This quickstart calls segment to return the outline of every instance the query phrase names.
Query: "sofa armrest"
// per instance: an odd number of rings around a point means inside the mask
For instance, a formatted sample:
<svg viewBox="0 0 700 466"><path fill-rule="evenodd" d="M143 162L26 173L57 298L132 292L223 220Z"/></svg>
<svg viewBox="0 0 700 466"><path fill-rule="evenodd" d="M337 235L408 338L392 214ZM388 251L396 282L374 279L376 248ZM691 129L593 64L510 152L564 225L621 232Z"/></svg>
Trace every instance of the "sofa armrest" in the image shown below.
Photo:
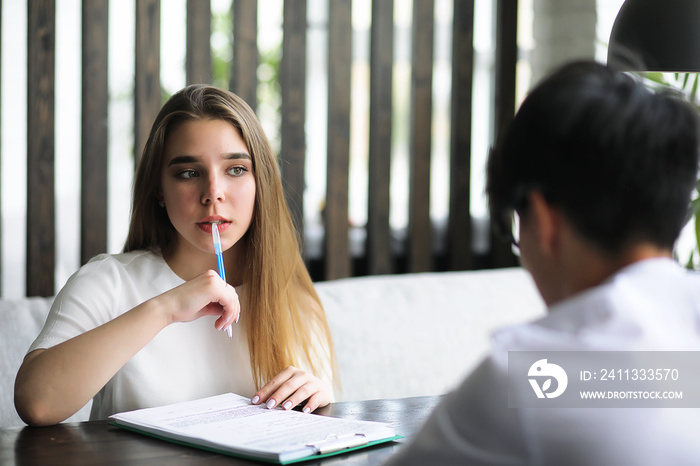
<svg viewBox="0 0 700 466"><path fill-rule="evenodd" d="M25 425L14 409L14 383L17 372L29 347L42 328L51 305L53 298L43 298L36 297L20 299L0 299L0 428ZM88 420L90 406L89 404L72 417L68 421Z"/></svg>

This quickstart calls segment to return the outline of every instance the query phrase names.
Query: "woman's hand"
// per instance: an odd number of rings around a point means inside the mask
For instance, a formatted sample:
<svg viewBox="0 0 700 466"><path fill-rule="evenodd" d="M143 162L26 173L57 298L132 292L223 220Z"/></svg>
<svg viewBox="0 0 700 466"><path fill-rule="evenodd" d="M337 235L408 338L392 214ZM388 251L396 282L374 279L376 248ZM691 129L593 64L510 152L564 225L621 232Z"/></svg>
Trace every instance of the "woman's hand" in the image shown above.
<svg viewBox="0 0 700 466"><path fill-rule="evenodd" d="M165 293L161 297L172 301L171 305L165 307L170 311L169 323L178 322L189 322L204 316L220 316L215 322L216 329L223 330L231 324L238 321L240 313L240 303L234 287L224 282L214 270L208 270L185 283Z"/></svg>
<svg viewBox="0 0 700 466"><path fill-rule="evenodd" d="M307 400L303 410L306 414L330 403L332 399L332 393L330 387L319 378L293 366L289 366L274 377L258 391L251 400L253 404L265 403L269 410L279 405L288 410Z"/></svg>

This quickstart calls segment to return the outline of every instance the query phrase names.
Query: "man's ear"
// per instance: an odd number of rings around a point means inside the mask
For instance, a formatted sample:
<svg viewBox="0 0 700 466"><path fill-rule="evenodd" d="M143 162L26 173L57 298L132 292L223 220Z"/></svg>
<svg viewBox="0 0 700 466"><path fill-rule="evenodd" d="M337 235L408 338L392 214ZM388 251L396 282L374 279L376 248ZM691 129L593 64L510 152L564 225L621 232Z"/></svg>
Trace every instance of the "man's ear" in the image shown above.
<svg viewBox="0 0 700 466"><path fill-rule="evenodd" d="M540 192L536 191L531 191L528 193L530 222L532 222L533 229L537 241L542 251L547 254L551 254L559 248L561 231L561 215L559 210L548 202Z"/></svg>

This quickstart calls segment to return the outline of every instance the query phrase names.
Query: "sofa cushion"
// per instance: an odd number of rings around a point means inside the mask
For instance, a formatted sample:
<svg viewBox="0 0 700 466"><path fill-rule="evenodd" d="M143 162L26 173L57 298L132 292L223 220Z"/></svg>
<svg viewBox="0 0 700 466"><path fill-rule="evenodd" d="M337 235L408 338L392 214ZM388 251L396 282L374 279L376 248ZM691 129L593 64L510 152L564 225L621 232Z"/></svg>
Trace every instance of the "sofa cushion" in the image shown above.
<svg viewBox="0 0 700 466"><path fill-rule="evenodd" d="M499 326L528 320L543 314L545 307L529 274L520 267L485 271L447 272L361 277L316 283L316 288L326 311L337 355L342 391L335 397L339 401L390 398L443 394L455 386L477 363L489 348L490 332Z"/></svg>

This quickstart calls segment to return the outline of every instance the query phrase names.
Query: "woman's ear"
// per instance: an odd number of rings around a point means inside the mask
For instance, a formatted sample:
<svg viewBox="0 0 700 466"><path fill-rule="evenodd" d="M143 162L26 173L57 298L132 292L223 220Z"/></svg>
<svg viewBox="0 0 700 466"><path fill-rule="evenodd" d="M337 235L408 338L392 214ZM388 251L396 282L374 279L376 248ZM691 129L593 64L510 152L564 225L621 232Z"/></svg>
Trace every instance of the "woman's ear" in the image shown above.
<svg viewBox="0 0 700 466"><path fill-rule="evenodd" d="M529 204L528 221L532 223L532 231L535 236L535 240L543 253L550 255L558 250L560 245L562 221L561 214L558 208L549 203L539 191L529 191L528 196Z"/></svg>

